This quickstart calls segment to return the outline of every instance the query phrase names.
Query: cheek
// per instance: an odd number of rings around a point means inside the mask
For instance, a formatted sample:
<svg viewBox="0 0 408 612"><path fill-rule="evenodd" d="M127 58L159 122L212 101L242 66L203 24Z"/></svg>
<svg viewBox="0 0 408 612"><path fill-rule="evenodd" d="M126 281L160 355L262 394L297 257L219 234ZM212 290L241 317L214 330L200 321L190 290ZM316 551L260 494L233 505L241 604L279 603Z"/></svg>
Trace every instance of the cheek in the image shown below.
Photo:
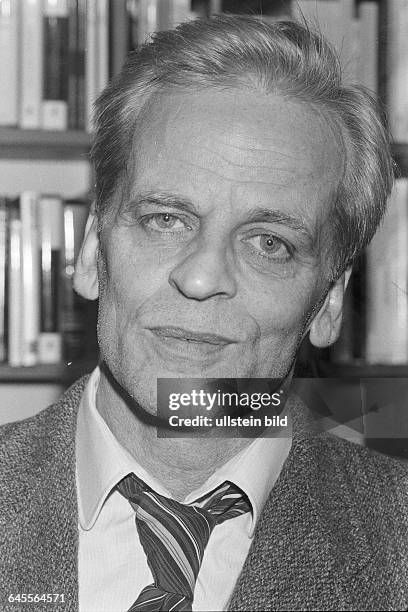
<svg viewBox="0 0 408 612"><path fill-rule="evenodd" d="M314 283L309 278L309 282L292 282L276 283L276 287L255 291L247 294L247 305L248 311L259 327L261 337L266 340L273 338L277 340L292 337L298 337L302 331L312 309L317 300L317 292Z"/></svg>
<svg viewBox="0 0 408 612"><path fill-rule="evenodd" d="M123 316L135 315L138 309L160 286L161 278L157 257L148 255L130 241L127 235L119 231L112 234L107 255L101 254L99 265L100 301L105 302Z"/></svg>

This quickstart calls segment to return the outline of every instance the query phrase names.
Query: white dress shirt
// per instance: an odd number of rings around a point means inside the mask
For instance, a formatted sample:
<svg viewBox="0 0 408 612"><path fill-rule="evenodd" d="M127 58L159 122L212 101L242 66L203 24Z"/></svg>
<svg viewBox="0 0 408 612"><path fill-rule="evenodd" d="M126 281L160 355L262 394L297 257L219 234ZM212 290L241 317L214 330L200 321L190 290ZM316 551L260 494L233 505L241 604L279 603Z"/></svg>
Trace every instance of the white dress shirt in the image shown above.
<svg viewBox="0 0 408 612"><path fill-rule="evenodd" d="M97 367L89 379L79 408L76 445L76 471L79 519L79 612L126 612L136 599L142 589L154 581L137 533L134 511L127 500L113 488L126 475L133 472L158 493L167 497L173 496L121 446L97 410L95 397L101 371ZM185 498L184 503L189 503L207 493L228 479L245 492L251 503L252 511L216 526L206 548L194 591L193 611L225 610L249 550L256 524L267 497L278 477L291 445L291 438L287 437L258 438L212 474L204 484Z"/></svg>

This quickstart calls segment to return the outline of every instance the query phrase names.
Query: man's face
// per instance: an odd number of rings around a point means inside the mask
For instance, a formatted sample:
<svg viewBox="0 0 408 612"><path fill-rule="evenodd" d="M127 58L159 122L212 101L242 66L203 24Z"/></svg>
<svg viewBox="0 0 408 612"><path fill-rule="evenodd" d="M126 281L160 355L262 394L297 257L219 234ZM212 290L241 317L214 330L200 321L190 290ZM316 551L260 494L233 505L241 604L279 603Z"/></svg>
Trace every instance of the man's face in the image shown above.
<svg viewBox="0 0 408 612"><path fill-rule="evenodd" d="M303 103L261 93L208 90L203 92L168 94L156 98L136 136L128 186L112 205L118 212L101 233L98 265L100 304L98 329L102 355L119 383L149 411L154 411L157 377L281 377L288 372L312 310L324 294L329 274L330 211L344 160L339 140L322 114Z"/></svg>

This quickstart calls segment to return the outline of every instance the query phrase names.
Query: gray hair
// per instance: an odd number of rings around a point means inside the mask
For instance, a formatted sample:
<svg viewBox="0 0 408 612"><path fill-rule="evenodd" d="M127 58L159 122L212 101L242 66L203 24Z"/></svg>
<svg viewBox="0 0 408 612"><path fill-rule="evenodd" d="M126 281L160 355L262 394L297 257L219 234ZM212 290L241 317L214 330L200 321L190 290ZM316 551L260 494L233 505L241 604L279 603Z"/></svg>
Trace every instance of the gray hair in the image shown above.
<svg viewBox="0 0 408 612"><path fill-rule="evenodd" d="M331 280L339 276L355 259L372 238L383 216L393 182L393 166L384 114L378 102L368 90L358 85L342 86L339 59L325 39L306 25L293 21L264 22L255 17L222 15L205 20L196 20L184 23L173 30L157 33L139 50L131 53L120 73L101 94L95 105L95 138L91 154L96 170L96 208L100 224L105 219L110 199L125 178L132 151L134 134L141 116L146 114L147 101L154 93L168 89L247 88L285 95L318 106L340 127L346 150L345 170L334 201L332 218L334 247L331 256L332 261Z"/></svg>

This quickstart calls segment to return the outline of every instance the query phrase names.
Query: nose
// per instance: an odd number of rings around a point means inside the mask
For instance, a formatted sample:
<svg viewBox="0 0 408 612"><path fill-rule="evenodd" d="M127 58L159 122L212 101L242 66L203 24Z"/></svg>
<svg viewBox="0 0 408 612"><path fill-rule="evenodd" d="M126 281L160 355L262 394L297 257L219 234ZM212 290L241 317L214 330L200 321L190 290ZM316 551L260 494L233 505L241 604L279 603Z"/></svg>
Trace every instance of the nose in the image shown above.
<svg viewBox="0 0 408 612"><path fill-rule="evenodd" d="M226 298L232 298L236 293L236 283L233 275L231 262L228 262L228 255L227 248L221 246L217 246L201 243L194 252L190 253L171 270L169 277L170 284L188 298L202 301L211 297L218 296Z"/></svg>

